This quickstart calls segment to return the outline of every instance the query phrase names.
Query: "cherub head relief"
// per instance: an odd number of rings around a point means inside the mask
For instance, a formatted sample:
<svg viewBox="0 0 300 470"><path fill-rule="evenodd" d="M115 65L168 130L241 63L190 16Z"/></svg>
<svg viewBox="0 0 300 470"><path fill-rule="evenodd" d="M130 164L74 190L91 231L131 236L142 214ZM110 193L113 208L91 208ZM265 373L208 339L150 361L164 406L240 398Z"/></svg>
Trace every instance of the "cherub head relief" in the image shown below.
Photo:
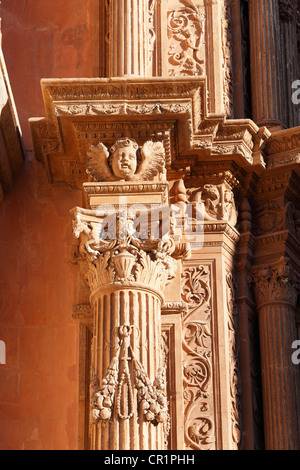
<svg viewBox="0 0 300 470"><path fill-rule="evenodd" d="M165 154L163 144L159 142L148 141L140 148L135 140L128 138L123 138L118 140L109 150L103 143L99 143L95 146L91 146L88 152L87 171L93 179L99 182L103 181L107 182L114 181L123 181L153 180L156 175L164 173L165 165Z"/></svg>

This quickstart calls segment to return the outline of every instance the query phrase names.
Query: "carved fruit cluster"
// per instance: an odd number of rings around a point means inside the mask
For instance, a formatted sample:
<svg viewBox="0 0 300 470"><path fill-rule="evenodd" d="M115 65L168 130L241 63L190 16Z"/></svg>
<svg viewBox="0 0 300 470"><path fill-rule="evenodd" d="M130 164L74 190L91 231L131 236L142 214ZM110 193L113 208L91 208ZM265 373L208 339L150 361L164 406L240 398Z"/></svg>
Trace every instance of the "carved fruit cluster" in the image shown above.
<svg viewBox="0 0 300 470"><path fill-rule="evenodd" d="M117 365L114 360L108 369L105 377L102 382L100 389L95 395L95 401L93 411L93 416L95 420L108 420L111 418L114 399L115 392L118 381L118 369Z"/></svg>
<svg viewBox="0 0 300 470"><path fill-rule="evenodd" d="M169 432L170 424L170 419L167 407L167 400L165 390L166 379L165 376L165 368L160 369L156 378L152 385L151 381L140 366L136 370L135 387L138 391L138 400L140 404L140 408L143 412L146 420L154 424L159 423L163 424L165 432Z"/></svg>

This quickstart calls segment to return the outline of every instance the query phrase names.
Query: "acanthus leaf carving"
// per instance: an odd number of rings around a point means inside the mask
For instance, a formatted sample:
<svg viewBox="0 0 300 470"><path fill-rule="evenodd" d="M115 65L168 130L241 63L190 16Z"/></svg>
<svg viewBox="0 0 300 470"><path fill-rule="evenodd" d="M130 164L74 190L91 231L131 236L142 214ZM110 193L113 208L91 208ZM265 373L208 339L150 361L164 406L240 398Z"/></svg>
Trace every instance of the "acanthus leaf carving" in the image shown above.
<svg viewBox="0 0 300 470"><path fill-rule="evenodd" d="M92 292L98 287L110 284L122 284L127 283L152 286L156 291L162 291L169 282L175 275L174 271L175 263L176 245L172 236L173 230L170 223L170 230L161 238L140 237L135 231L134 223L136 214L130 214L121 210L114 214L114 228L113 232L105 231L107 219L99 210L82 209L77 207L71 211L72 216L73 230L75 237L80 239L80 245L79 252L82 258L87 260L88 268L86 275L86 280Z"/></svg>
<svg viewBox="0 0 300 470"><path fill-rule="evenodd" d="M208 272L203 265L197 268L193 267L188 268L183 272L183 277L184 283L182 289L182 298L186 304L190 307L195 308L201 306L209 300L210 294L210 290L207 281Z"/></svg>
<svg viewBox="0 0 300 470"><path fill-rule="evenodd" d="M286 259L282 258L276 265L266 265L254 268L252 273L248 277L248 282L253 285L259 308L267 303L283 301L295 306L297 301L298 292L300 285L299 277L297 275L294 269Z"/></svg>

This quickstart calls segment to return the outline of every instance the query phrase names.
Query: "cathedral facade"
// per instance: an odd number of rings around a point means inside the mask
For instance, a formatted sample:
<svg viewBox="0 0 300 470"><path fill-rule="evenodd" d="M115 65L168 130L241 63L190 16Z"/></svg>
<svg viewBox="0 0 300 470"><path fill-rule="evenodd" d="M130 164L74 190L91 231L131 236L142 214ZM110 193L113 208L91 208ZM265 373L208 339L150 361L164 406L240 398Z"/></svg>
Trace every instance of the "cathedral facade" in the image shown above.
<svg viewBox="0 0 300 470"><path fill-rule="evenodd" d="M295 0L109 0L23 1L2 0L0 11L2 21L0 175L0 449L67 450L300 450L300 111L299 2Z"/></svg>

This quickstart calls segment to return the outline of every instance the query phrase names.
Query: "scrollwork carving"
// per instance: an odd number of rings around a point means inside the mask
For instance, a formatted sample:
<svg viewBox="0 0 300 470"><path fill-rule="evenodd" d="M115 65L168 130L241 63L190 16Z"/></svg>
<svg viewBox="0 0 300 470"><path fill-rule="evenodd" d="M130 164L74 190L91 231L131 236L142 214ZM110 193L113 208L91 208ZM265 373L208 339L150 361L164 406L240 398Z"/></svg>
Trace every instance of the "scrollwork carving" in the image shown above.
<svg viewBox="0 0 300 470"><path fill-rule="evenodd" d="M178 75L191 76L203 75L203 66L204 61L199 57L200 48L203 32L205 13L200 11L195 5L193 1L188 0L185 7L168 12L169 53L169 75L172 76Z"/></svg>
<svg viewBox="0 0 300 470"><path fill-rule="evenodd" d="M183 284L182 289L182 297L188 308L188 314L184 316L183 345L184 356L183 369L185 412L185 440L187 448L194 449L210 449L214 447L215 440L214 429L213 399L211 395L212 379L212 343L211 320L211 295L210 280L211 274L209 266L188 266L184 271L182 277Z"/></svg>
<svg viewBox="0 0 300 470"><path fill-rule="evenodd" d="M206 417L200 417L194 419L190 424L188 428L187 433L188 437L191 442L193 448L200 449L209 445L211 445L214 439L213 436L213 432L214 428L212 420Z"/></svg>
<svg viewBox="0 0 300 470"><path fill-rule="evenodd" d="M206 398L210 395L207 390L208 388L208 384L211 378L211 368L209 362L209 353L204 353L203 358L199 355L192 357L190 355L188 361L183 365L184 380L186 383L187 387L196 387L195 399L202 397Z"/></svg>

